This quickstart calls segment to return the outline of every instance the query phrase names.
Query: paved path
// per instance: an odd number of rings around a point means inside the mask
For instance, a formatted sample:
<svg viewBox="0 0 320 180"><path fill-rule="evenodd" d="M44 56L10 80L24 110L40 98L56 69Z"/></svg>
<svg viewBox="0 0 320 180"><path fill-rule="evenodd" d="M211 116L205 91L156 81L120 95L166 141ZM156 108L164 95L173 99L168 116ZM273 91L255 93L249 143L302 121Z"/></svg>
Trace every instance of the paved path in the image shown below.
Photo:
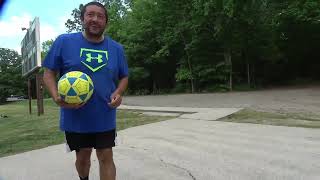
<svg viewBox="0 0 320 180"><path fill-rule="evenodd" d="M121 106L127 109L145 109L149 111L161 110L168 112L188 112L178 118L119 131L120 143L114 150L114 156L117 167L117 180L249 180L320 180L320 131L316 129L297 128L250 124L243 124L214 121L220 117L234 112L240 109L218 108L191 108L139 107ZM73 165L75 157L73 153L66 153L64 145L55 145L47 148L24 153L0 159L0 180L52 180L61 179L65 180L78 179ZM90 180L98 180L98 164L96 159L93 155L92 171L90 175Z"/></svg>

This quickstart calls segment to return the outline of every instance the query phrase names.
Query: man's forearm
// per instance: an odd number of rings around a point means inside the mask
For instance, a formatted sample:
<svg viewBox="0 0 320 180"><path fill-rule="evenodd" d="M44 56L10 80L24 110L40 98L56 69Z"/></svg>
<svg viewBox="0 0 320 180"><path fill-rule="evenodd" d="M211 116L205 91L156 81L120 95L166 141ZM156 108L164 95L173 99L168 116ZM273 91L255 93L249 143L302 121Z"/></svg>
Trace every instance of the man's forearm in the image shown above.
<svg viewBox="0 0 320 180"><path fill-rule="evenodd" d="M44 83L48 90L51 96L54 100L58 97L59 97L57 89L56 78L56 72L52 71L53 70L46 69L44 73L43 78Z"/></svg>
<svg viewBox="0 0 320 180"><path fill-rule="evenodd" d="M115 92L118 94L122 95L124 91L125 91L128 85L128 77L125 77L123 78L119 81L118 86Z"/></svg>

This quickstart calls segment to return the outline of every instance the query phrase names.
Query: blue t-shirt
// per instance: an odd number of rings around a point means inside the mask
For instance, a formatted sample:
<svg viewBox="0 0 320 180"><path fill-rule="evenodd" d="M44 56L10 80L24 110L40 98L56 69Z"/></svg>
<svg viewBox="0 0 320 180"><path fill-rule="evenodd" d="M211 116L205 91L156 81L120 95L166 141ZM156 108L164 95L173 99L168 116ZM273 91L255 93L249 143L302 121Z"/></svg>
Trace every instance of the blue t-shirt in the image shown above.
<svg viewBox="0 0 320 180"><path fill-rule="evenodd" d="M110 97L115 90L117 81L122 78L128 76L128 66L125 57L123 47L119 44L108 37L105 37L104 41L99 43L93 43L86 40L81 33L62 34L56 39L48 53L43 63L43 66L51 70L60 72L60 76L71 71L80 71L89 75L93 82L94 86L94 91L91 98L89 100L84 106L78 109L61 108L60 113L60 126L61 130L65 131L85 133L88 132L99 132L111 130L116 128L116 109L109 107Z"/></svg>

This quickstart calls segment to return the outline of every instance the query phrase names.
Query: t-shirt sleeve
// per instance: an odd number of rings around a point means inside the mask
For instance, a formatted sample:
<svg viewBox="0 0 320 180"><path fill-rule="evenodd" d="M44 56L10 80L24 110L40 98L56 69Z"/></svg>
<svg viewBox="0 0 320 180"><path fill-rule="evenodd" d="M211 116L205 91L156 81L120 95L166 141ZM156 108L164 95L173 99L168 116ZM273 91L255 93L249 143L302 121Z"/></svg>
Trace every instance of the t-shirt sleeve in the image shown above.
<svg viewBox="0 0 320 180"><path fill-rule="evenodd" d="M127 59L126 61L125 53L123 47L121 47L119 53L120 53L119 56L119 65L118 78L121 79L128 76L129 75L128 68Z"/></svg>
<svg viewBox="0 0 320 180"><path fill-rule="evenodd" d="M42 64L42 66L47 68L51 70L57 71L61 68L62 60L61 52L62 50L62 39L60 35L54 42L51 47Z"/></svg>

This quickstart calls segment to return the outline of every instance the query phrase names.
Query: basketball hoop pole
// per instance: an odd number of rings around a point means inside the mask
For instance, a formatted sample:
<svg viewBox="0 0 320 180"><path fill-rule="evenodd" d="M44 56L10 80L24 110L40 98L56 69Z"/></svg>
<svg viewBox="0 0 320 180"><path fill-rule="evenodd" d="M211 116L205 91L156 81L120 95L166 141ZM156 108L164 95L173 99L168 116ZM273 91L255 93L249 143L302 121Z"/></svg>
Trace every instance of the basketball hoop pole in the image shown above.
<svg viewBox="0 0 320 180"><path fill-rule="evenodd" d="M29 76L28 79L28 94L29 108L29 114L32 114L32 109L31 107L32 103L31 105L32 100L31 89L31 80Z"/></svg>
<svg viewBox="0 0 320 180"><path fill-rule="evenodd" d="M44 114L43 101L43 80L42 75L39 71L37 72L36 73L36 84L37 100L37 104L38 116L41 116L39 115Z"/></svg>
<svg viewBox="0 0 320 180"><path fill-rule="evenodd" d="M42 114L44 114L43 97L43 81L42 77L43 77L42 73L41 73L38 68L33 74L35 75L32 75L28 76L28 87L29 105L29 114L32 114L32 93L34 90L32 91L33 87L37 87L36 88L37 108L37 113L39 117ZM35 86L34 85L33 80L35 80Z"/></svg>

